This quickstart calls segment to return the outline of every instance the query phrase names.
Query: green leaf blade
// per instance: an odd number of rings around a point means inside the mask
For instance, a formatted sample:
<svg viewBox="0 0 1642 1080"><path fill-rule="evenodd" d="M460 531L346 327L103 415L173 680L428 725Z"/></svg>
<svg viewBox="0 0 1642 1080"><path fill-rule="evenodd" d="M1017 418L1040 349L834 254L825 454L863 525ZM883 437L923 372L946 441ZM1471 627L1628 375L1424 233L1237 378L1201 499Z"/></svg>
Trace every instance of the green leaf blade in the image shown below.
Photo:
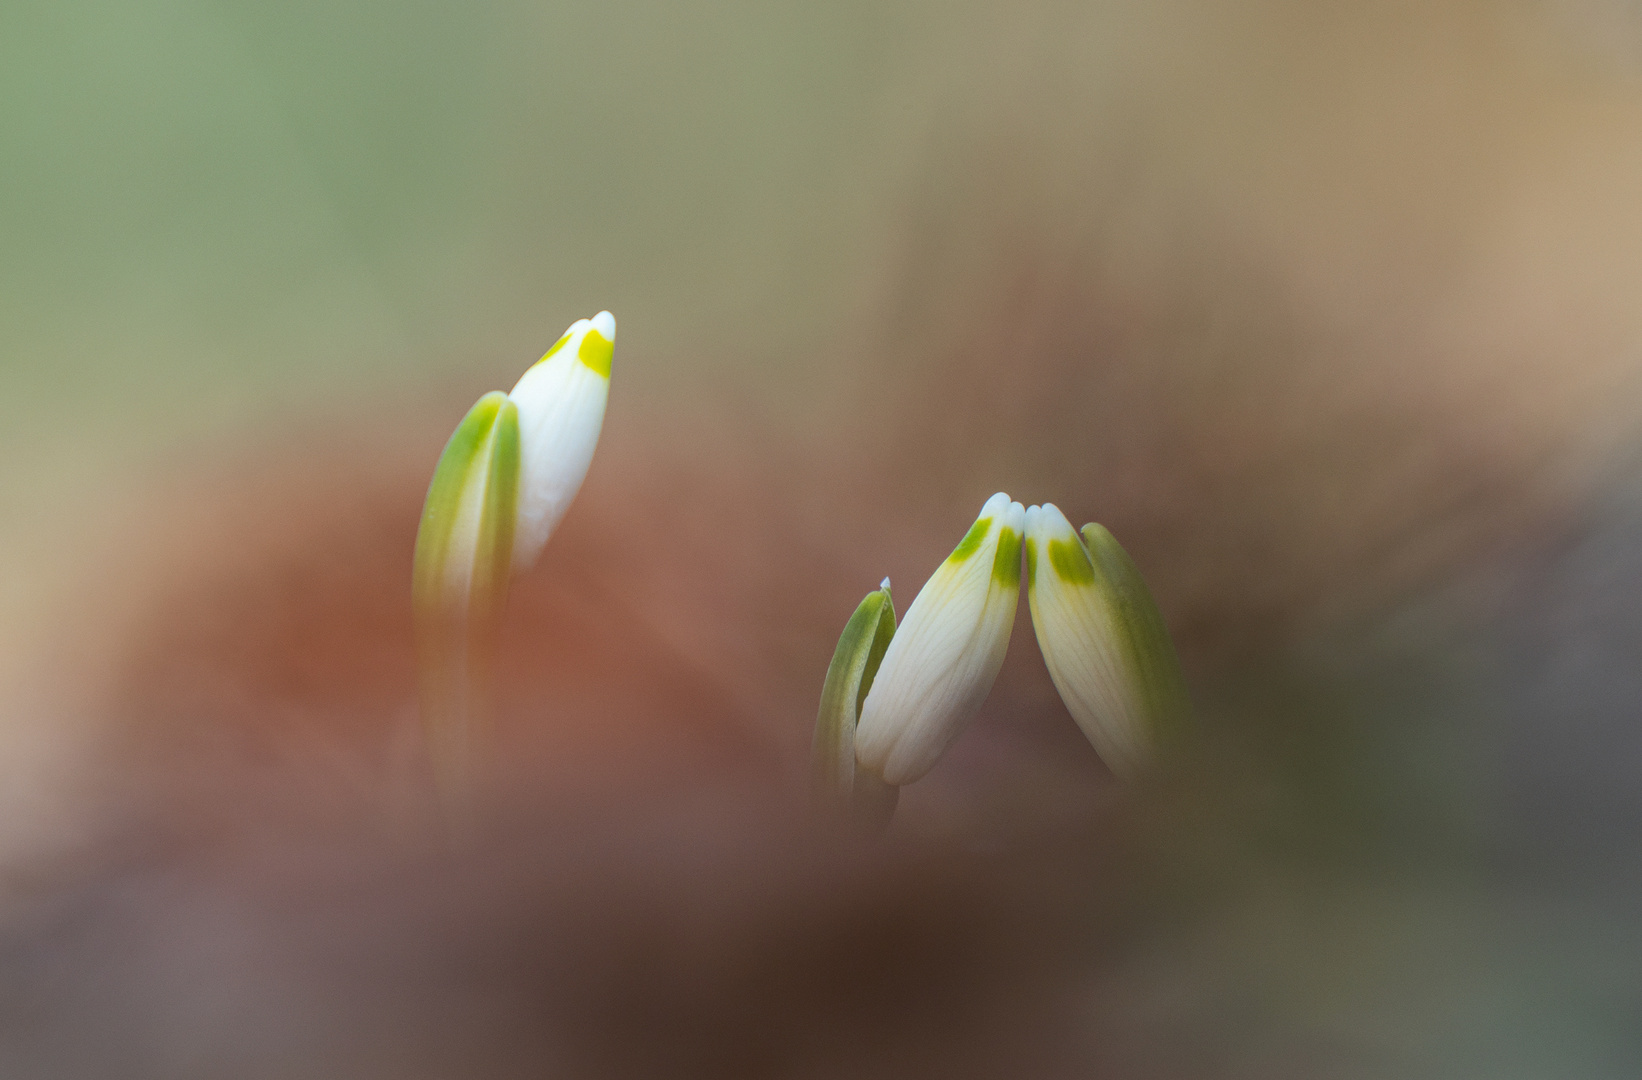
<svg viewBox="0 0 1642 1080"><path fill-rule="evenodd" d="M812 749L813 772L817 789L833 799L848 799L856 784L854 736L860 708L895 631L895 612L887 585L868 594L860 603L841 634L824 682Z"/></svg>
<svg viewBox="0 0 1642 1080"><path fill-rule="evenodd" d="M1095 571L1096 585L1104 592L1116 614L1119 641L1137 678L1153 742L1161 745L1181 736L1191 720L1192 708L1178 654L1158 606L1133 559L1104 526L1091 522L1080 531Z"/></svg>

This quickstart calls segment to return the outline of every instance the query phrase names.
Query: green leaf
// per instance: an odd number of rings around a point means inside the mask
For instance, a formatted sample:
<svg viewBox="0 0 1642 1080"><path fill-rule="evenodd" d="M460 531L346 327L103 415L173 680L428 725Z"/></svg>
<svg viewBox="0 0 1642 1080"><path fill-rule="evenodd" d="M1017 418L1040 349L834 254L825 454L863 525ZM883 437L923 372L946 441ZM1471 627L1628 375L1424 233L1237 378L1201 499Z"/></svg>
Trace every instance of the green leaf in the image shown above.
<svg viewBox="0 0 1642 1080"><path fill-rule="evenodd" d="M414 556L412 591L417 633L422 718L436 782L449 807L459 815L470 794L477 744L487 719L496 632L507 598L518 496L519 436L517 408L506 395L495 391L477 401L450 438L436 468L425 503Z"/></svg>
<svg viewBox="0 0 1642 1080"><path fill-rule="evenodd" d="M856 789L854 734L860 709L895 630L895 612L888 584L868 594L860 603L842 632L824 682L812 749L813 770L817 788L828 798L848 803Z"/></svg>
<svg viewBox="0 0 1642 1080"><path fill-rule="evenodd" d="M1119 640L1133 672L1138 679L1152 743L1163 744L1179 736L1191 720L1191 705L1177 653L1158 606L1133 560L1105 527L1091 522L1081 530L1095 573L1095 583L1114 612Z"/></svg>

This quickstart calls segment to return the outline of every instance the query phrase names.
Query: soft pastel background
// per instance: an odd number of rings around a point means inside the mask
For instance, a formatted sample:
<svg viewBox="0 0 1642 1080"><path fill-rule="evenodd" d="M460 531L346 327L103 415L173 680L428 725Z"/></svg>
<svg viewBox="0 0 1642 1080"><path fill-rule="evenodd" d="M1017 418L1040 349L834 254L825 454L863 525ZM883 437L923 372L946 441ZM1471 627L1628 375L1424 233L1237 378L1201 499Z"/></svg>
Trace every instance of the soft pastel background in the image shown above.
<svg viewBox="0 0 1642 1080"><path fill-rule="evenodd" d="M1617 1077L1642 1073L1642 651L1642 497L1634 477L1642 380L1642 9L1621 0L1070 3L12 3L0 22L0 1075L82 1077L662 1076ZM904 800L891 837L865 849L816 829L803 802L808 731L831 643L857 599L889 572L901 607L996 489L1110 525L1145 570L1180 644L1204 728L1196 748L1131 790L1113 784L1054 698L1023 612L1002 677L976 725ZM588 485L511 611L493 833L466 852L429 847L409 656L408 562L420 496L444 436L479 392L504 387L572 320L608 306L620 320L610 417Z"/></svg>

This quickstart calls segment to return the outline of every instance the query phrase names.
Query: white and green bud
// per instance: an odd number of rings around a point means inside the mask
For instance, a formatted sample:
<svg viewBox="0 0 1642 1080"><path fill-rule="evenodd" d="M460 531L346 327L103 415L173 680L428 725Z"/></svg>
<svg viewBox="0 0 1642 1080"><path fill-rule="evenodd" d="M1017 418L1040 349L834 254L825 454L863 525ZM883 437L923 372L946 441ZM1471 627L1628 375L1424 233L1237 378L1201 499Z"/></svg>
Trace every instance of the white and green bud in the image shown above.
<svg viewBox="0 0 1642 1080"><path fill-rule="evenodd" d="M997 676L1006 651L1019 597L1024 509L1001 492L987 501L973 527L917 595L886 651L876 677L863 702L855 736L856 760L859 768L890 785L901 786L923 777L978 711Z"/></svg>
<svg viewBox="0 0 1642 1080"><path fill-rule="evenodd" d="M518 518L514 535L513 564L517 572L530 568L569 506L587 474L602 427L606 407L616 327L614 317L608 311L576 322L518 382L509 396L518 407L521 449Z"/></svg>
<svg viewBox="0 0 1642 1080"><path fill-rule="evenodd" d="M1029 602L1035 633L1049 673L1068 710L1107 765L1119 776L1134 775L1160 743L1172 737L1189 720L1190 706L1178 658L1158 608L1133 561L1106 528L1097 524L1085 525L1081 537L1058 508L1048 503L1026 511L1026 558Z"/></svg>
<svg viewBox="0 0 1642 1080"><path fill-rule="evenodd" d="M600 431L607 399L615 325L608 311L578 322L519 381L511 394L487 393L474 405L447 443L430 484L417 537L412 590L417 629L422 714L437 783L447 797L460 797L473 766L475 731L485 716L495 638L513 574L529 567L564 514L586 475Z"/></svg>
<svg viewBox="0 0 1642 1080"><path fill-rule="evenodd" d="M824 800L850 809L862 823L877 826L888 823L898 792L865 772L858 773L855 766L855 734L862 706L895 633L896 621L888 577L879 586L862 600L841 634L824 682L812 749L812 761L816 791Z"/></svg>

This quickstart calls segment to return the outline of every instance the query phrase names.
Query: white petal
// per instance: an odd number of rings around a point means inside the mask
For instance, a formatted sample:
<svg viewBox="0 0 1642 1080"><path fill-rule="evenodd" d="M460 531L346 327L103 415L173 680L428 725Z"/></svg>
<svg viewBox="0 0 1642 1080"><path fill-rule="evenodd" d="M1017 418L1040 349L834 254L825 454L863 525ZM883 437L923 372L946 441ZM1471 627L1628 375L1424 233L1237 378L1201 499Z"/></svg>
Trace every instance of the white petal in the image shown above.
<svg viewBox="0 0 1642 1080"><path fill-rule="evenodd" d="M601 430L608 396L609 347L614 341L615 323L609 312L602 312L592 320L578 320L543 359L525 373L509 395L519 408L521 458L518 514L513 555L514 572L529 569L565 513L587 474Z"/></svg>
<svg viewBox="0 0 1642 1080"><path fill-rule="evenodd" d="M1028 566L1034 568L1027 588L1035 633L1052 679L1068 710L1104 761L1119 775L1132 773L1145 757L1145 715L1138 676L1120 644L1117 614L1095 580L1096 571L1076 530L1053 503L1027 511Z"/></svg>
<svg viewBox="0 0 1642 1080"><path fill-rule="evenodd" d="M1019 595L1019 543L1024 525L1024 509L1001 492L986 503L976 523L988 522L984 539L976 546L963 544L938 568L910 606L889 647L863 708L855 739L858 764L892 785L903 785L924 776L973 717L992 686L1005 653ZM1006 532L1013 534L1001 568L1014 567L999 580L995 570L1000 540Z"/></svg>

